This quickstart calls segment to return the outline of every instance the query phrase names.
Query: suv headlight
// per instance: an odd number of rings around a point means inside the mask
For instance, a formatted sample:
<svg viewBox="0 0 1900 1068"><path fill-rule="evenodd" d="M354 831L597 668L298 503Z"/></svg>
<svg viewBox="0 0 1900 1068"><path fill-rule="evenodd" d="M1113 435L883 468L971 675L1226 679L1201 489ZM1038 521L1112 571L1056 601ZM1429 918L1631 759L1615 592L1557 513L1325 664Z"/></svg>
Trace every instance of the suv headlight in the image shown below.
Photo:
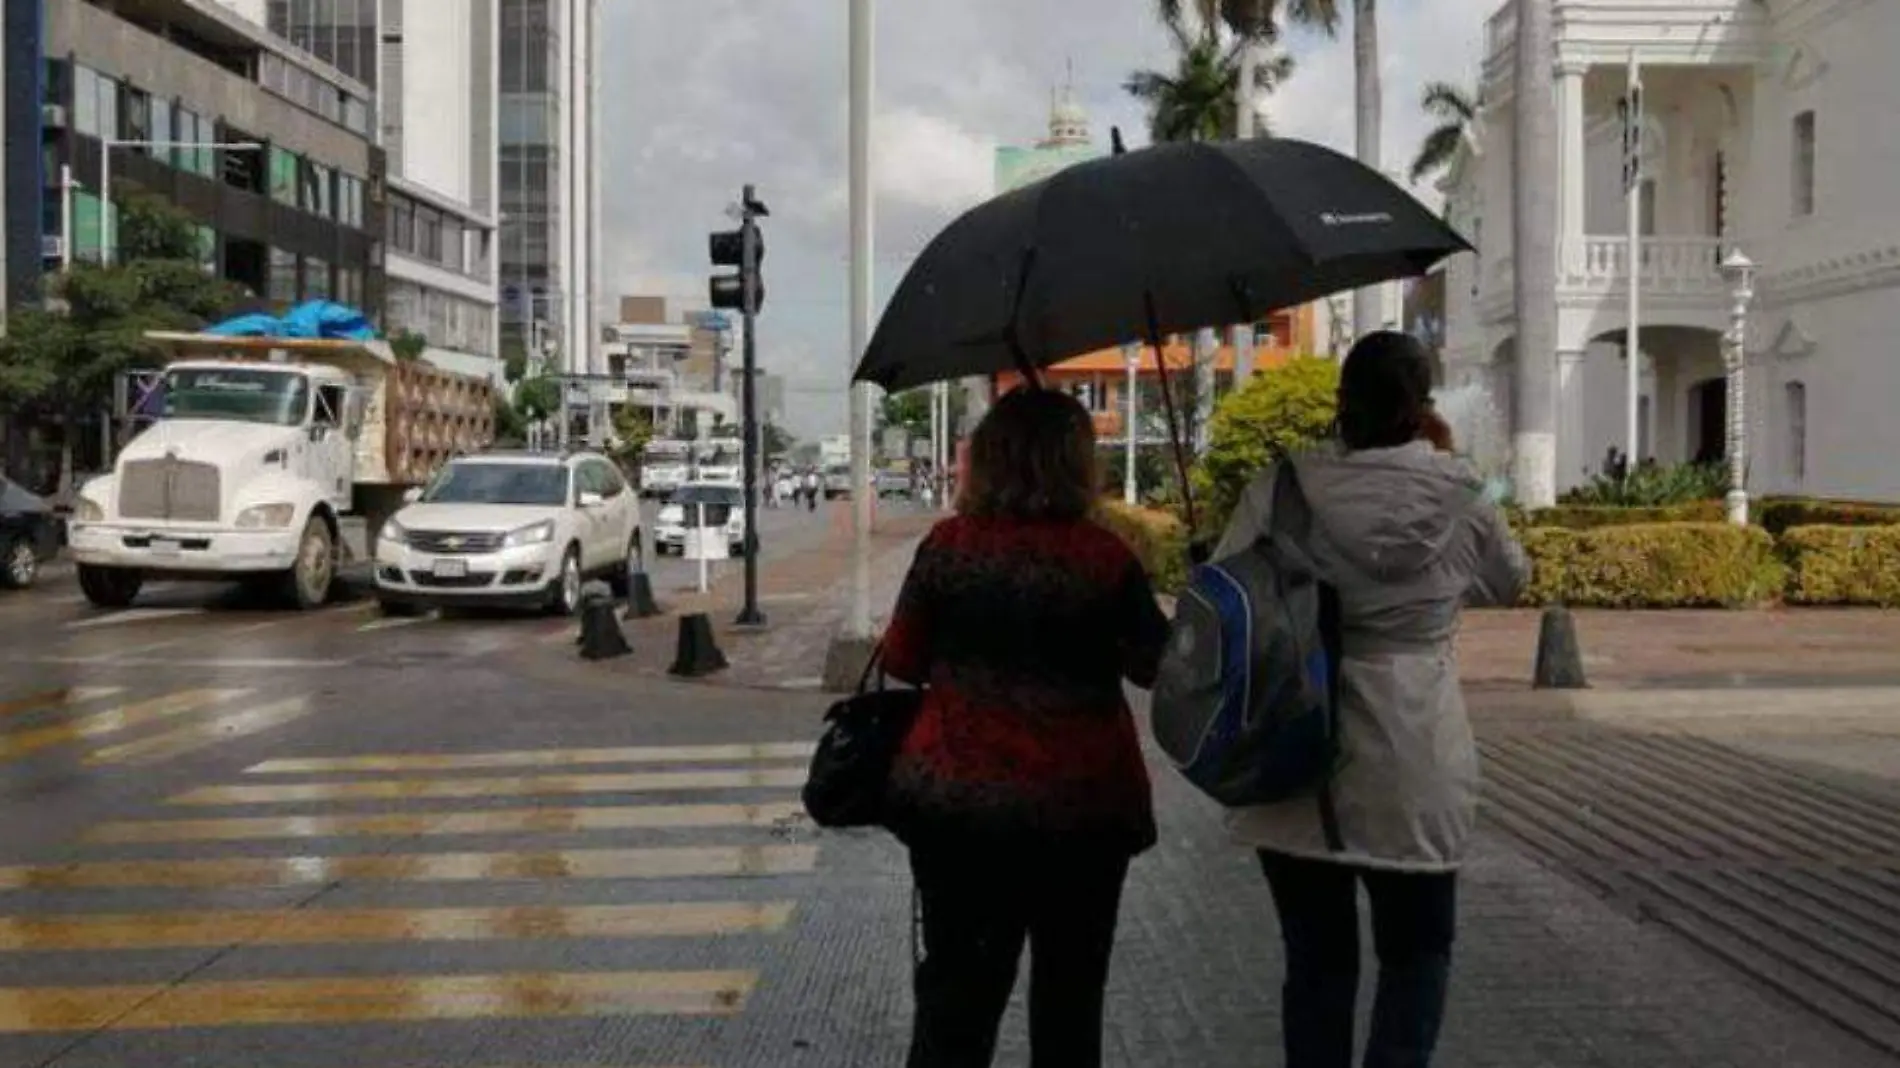
<svg viewBox="0 0 1900 1068"><path fill-rule="evenodd" d="M400 545L407 544L407 530L393 518L384 521L379 531L379 540L391 542Z"/></svg>
<svg viewBox="0 0 1900 1068"><path fill-rule="evenodd" d="M507 534L504 540L504 547L520 547L547 543L552 541L556 527L552 520L545 520L518 529Z"/></svg>
<svg viewBox="0 0 1900 1068"><path fill-rule="evenodd" d="M79 497L76 502L73 515L73 521L84 523L104 521L104 511L102 506L89 498Z"/></svg>
<svg viewBox="0 0 1900 1068"><path fill-rule="evenodd" d="M288 503L271 503L246 508L237 515L236 526L240 529L277 529L289 527L295 517L295 505Z"/></svg>

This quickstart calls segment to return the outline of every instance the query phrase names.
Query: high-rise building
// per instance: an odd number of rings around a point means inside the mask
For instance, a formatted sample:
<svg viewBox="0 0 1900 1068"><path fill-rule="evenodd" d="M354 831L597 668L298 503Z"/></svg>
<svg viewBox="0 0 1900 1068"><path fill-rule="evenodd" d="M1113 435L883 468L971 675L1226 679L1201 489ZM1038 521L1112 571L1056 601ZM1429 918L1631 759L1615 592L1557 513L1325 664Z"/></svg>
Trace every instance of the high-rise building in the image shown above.
<svg viewBox="0 0 1900 1068"><path fill-rule="evenodd" d="M497 273L500 0L223 0L248 17L262 19L274 34L375 90L376 132L387 157L389 194L385 215L387 294L383 325L390 334L410 332L424 337L436 352L432 358L478 373L495 373L500 367Z"/></svg>
<svg viewBox="0 0 1900 1068"><path fill-rule="evenodd" d="M502 329L505 349L555 359L555 369L571 373L604 373L598 313L595 303L600 252L595 221L600 215L594 87L599 0L500 0L502 28L500 154Z"/></svg>

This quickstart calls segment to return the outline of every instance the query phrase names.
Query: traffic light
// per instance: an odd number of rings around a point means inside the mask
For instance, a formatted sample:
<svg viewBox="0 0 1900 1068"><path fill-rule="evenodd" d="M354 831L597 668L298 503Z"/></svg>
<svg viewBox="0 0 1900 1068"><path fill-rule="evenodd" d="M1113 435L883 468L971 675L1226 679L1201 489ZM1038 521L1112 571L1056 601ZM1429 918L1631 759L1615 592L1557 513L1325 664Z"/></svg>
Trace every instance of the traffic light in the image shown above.
<svg viewBox="0 0 1900 1068"><path fill-rule="evenodd" d="M714 267L737 268L737 272L716 274L710 279L709 294L712 307L716 309L732 309L756 314L764 300L764 289L759 267L764 255L763 238L755 222L748 216L739 230L712 233L709 238L709 250ZM752 299L746 299L749 290Z"/></svg>

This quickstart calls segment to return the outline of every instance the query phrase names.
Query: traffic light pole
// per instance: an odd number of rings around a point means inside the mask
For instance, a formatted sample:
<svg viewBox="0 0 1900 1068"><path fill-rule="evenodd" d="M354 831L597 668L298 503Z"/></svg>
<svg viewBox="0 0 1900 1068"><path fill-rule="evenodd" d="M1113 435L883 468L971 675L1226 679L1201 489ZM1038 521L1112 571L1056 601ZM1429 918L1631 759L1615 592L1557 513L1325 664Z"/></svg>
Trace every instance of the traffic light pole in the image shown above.
<svg viewBox="0 0 1900 1068"><path fill-rule="evenodd" d="M755 200L753 187L746 186L743 200L744 208L743 234L745 263L753 267L743 273L745 292L743 315L742 367L744 380L742 386L744 523L744 604L735 622L739 625L761 626L767 621L758 604L758 484L761 437L756 401L756 314L759 304L759 278L757 268L760 249L759 231L754 210Z"/></svg>

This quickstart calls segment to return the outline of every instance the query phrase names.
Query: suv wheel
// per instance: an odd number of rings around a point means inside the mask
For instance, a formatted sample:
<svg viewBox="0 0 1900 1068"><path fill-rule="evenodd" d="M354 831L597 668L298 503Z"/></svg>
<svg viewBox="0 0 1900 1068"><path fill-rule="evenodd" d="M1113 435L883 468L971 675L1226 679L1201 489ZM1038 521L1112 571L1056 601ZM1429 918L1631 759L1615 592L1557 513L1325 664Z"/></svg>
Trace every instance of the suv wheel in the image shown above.
<svg viewBox="0 0 1900 1068"><path fill-rule="evenodd" d="M559 573L550 586L548 608L550 614L562 616L574 616L578 611L580 602L583 579L578 547L570 547L562 559Z"/></svg>
<svg viewBox="0 0 1900 1068"><path fill-rule="evenodd" d="M143 576L136 570L105 567L81 564L77 568L77 575L82 592L90 603L99 608L122 609L130 606L135 600L142 586Z"/></svg>
<svg viewBox="0 0 1900 1068"><path fill-rule="evenodd" d="M20 537L8 542L0 543L0 587L23 589L30 587L37 579L39 567L38 555L32 543L26 537Z"/></svg>
<svg viewBox="0 0 1900 1068"><path fill-rule="evenodd" d="M641 531L637 529L631 535L621 564L610 579L610 586L616 596L625 597L632 587L634 575L646 571L643 541Z"/></svg>

